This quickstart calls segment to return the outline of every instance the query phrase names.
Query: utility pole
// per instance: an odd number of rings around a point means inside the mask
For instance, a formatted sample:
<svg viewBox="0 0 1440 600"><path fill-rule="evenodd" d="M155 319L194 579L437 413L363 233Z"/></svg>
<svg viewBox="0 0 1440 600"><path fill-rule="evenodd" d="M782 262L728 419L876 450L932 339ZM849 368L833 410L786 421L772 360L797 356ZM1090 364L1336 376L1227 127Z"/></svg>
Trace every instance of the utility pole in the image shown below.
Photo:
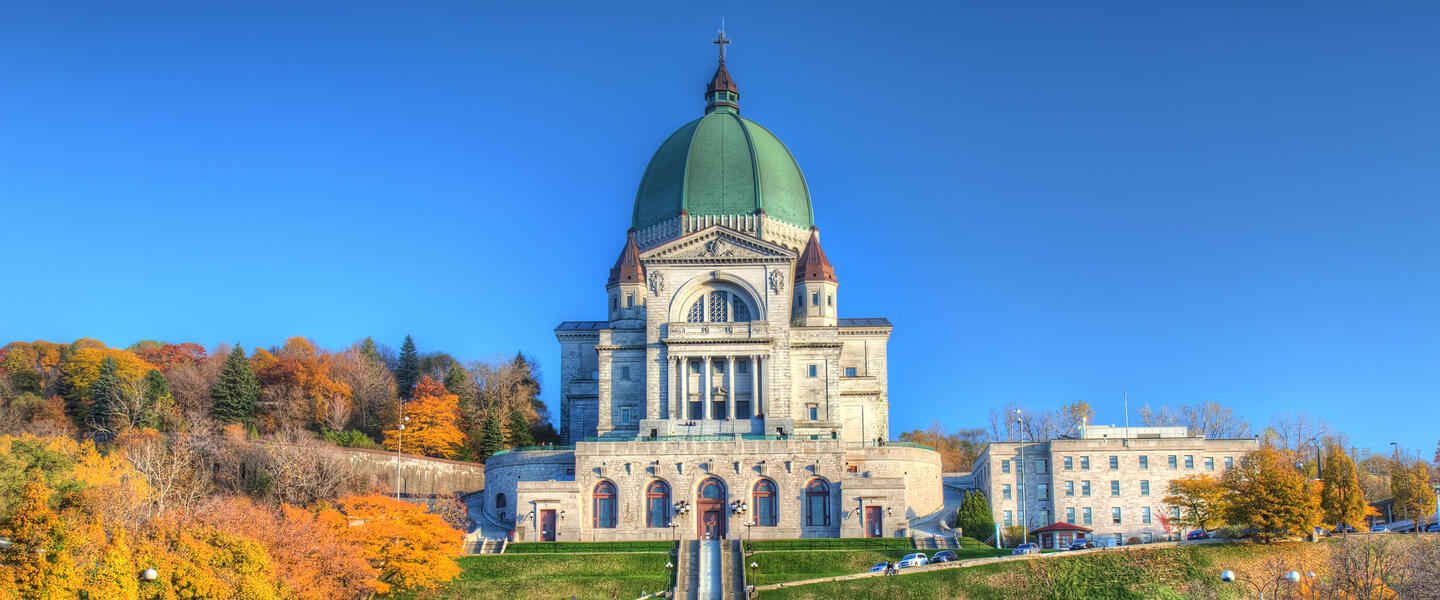
<svg viewBox="0 0 1440 600"><path fill-rule="evenodd" d="M1020 524L1022 528L1022 543L1028 543L1028 519L1025 501L1025 478L1024 441L1025 428L1021 409L1016 409L1017 423L1020 428L1019 456L1020 460L1017 470Z"/></svg>

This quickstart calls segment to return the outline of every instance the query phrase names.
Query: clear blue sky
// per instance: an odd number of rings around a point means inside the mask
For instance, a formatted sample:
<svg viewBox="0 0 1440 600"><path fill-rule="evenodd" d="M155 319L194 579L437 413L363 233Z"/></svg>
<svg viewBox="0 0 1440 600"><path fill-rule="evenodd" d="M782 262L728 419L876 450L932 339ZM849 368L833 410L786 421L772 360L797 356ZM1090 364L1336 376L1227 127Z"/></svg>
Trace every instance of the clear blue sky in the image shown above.
<svg viewBox="0 0 1440 600"><path fill-rule="evenodd" d="M659 142L702 110L701 92L715 65L711 39L724 16L743 112L780 135L805 169L827 253L837 268L844 316L890 318L892 433L942 420L949 429L984 425L988 408L1012 399L1037 409L1083 398L1097 407L1101 422L1120 422L1122 391L1133 405L1217 400L1261 424L1278 410L1306 410L1379 449L1394 440L1430 455L1440 429L1440 4L1343 2L1085 3L833 3L253 2L55 2L7 2L0 20L0 213L6 258L0 294L0 341L94 337L119 347L143 338L267 346L299 333L335 349L369 334L394 347L409 332L422 348L476 359L521 349L540 358L553 407L558 348L550 330L561 320L604 318L604 278L623 241L639 176Z"/></svg>

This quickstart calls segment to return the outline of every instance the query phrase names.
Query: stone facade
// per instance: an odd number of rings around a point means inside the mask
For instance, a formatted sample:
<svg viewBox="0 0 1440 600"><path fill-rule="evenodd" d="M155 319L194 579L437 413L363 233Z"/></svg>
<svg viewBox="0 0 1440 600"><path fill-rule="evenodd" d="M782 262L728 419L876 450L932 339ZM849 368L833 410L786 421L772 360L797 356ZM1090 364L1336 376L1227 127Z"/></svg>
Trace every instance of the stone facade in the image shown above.
<svg viewBox="0 0 1440 600"><path fill-rule="evenodd" d="M997 522L1004 526L1026 523L1031 530L1059 522L1069 522L1094 530L1094 537L1117 539L1121 544L1133 537L1145 542L1167 537L1160 516L1171 517L1173 509L1163 503L1171 479L1202 473L1220 477L1228 467L1259 446L1255 439L1210 439L1189 436L1183 428L1133 428L1085 427L1080 438L1031 443L991 443L977 459L972 476L976 487L987 495ZM1115 522L1115 509L1119 509L1119 523Z"/></svg>

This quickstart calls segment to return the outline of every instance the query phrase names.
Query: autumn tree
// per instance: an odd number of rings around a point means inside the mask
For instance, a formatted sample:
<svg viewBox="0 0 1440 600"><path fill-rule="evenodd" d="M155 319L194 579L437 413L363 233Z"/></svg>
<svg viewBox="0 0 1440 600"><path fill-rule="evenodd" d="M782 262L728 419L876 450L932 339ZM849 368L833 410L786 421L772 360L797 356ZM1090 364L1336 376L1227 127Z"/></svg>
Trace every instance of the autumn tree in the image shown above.
<svg viewBox="0 0 1440 600"><path fill-rule="evenodd" d="M70 600L76 596L80 582L75 565L67 551L66 527L50 504L52 491L39 472L32 471L22 489L16 505L0 525L0 532L11 541L11 547L6 559L0 566L0 582L17 592L20 598L39 600Z"/></svg>
<svg viewBox="0 0 1440 600"><path fill-rule="evenodd" d="M237 343L227 358L211 393L214 403L214 416L220 423L251 423L255 416L256 403L260 389L259 382L246 357L243 347Z"/></svg>
<svg viewBox="0 0 1440 600"><path fill-rule="evenodd" d="M1321 515L1318 492L1301 472L1294 468L1284 453L1273 448L1263 447L1245 456L1234 468L1223 473L1222 482L1225 489L1223 513L1226 521L1236 526L1256 529L1256 537L1266 543L1284 535L1298 535L1307 533L1320 523Z"/></svg>
<svg viewBox="0 0 1440 600"><path fill-rule="evenodd" d="M414 388L420 380L421 371L416 347L411 336L407 335L402 345L401 350L394 373L398 393L401 400L410 400L413 396Z"/></svg>
<svg viewBox="0 0 1440 600"><path fill-rule="evenodd" d="M147 362L161 369L169 369L185 364L195 364L205 359L207 355L206 350L198 344L192 343L173 344L151 340L143 340L126 349Z"/></svg>
<svg viewBox="0 0 1440 600"><path fill-rule="evenodd" d="M1180 526L1207 531L1214 530L1222 524L1225 507L1225 493L1219 481L1207 474L1195 474L1172 480L1168 489L1168 495L1162 500L1165 504L1180 509L1180 517L1172 520Z"/></svg>
<svg viewBox="0 0 1440 600"><path fill-rule="evenodd" d="M372 347L370 352L365 351L363 346L335 355L333 372L336 379L346 384L352 390L353 404L356 415L355 421L359 429L369 435L378 436L385 420L397 412L395 381L392 374Z"/></svg>
<svg viewBox="0 0 1440 600"><path fill-rule="evenodd" d="M201 514L203 522L230 534L250 538L262 544L270 555L278 579L283 582L289 598L300 600L367 599L376 594L378 570L368 562L362 546L344 537L314 513L285 504L275 508L262 506L248 499L235 497L220 497L209 500Z"/></svg>
<svg viewBox="0 0 1440 600"><path fill-rule="evenodd" d="M68 410L76 424L83 427L90 424L96 401L92 394L99 389L94 386L102 374L102 365L109 359L114 365L109 372L113 377L112 381L120 381L132 383L143 380L146 373L155 368L133 354L122 350L94 347L80 340L71 346L79 344L80 348L67 356L61 366L63 374L61 386L68 404Z"/></svg>
<svg viewBox="0 0 1440 600"><path fill-rule="evenodd" d="M955 433L948 433L938 421L934 421L927 429L900 433L898 440L917 443L933 448L941 455L942 469L946 472L968 471L972 468L974 460L984 448L985 440L985 432L981 429L963 429Z"/></svg>
<svg viewBox="0 0 1440 600"><path fill-rule="evenodd" d="M1402 513L1407 520L1434 513L1436 507L1434 493L1429 484L1429 467L1427 463L1419 459L1408 461L1402 459L1394 464L1391 479L1391 489L1395 503L1394 508Z"/></svg>
<svg viewBox="0 0 1440 600"><path fill-rule="evenodd" d="M1338 444L1331 444L1322 474L1321 508L1324 522L1333 525L1347 525L1357 530L1363 530L1367 504L1359 482L1355 465Z"/></svg>
<svg viewBox="0 0 1440 600"><path fill-rule="evenodd" d="M426 512L421 506L380 495L343 497L332 509L321 510L318 517L342 537L360 544L368 561L379 573L376 587L380 593L425 589L453 579L461 573L454 557L459 553L462 534L445 523L439 516Z"/></svg>
<svg viewBox="0 0 1440 600"><path fill-rule="evenodd" d="M1251 429L1249 422L1242 417L1236 415L1231 407L1212 402L1203 402L1191 405L1161 405L1158 409L1145 405L1137 410L1143 425L1152 427L1165 426L1185 426L1192 435L1198 435L1210 439L1236 439L1248 437Z"/></svg>
<svg viewBox="0 0 1440 600"><path fill-rule="evenodd" d="M415 386L413 399L405 403L402 410L404 416L410 419L406 422L405 437L406 448L415 453L446 458L451 458L457 455L465 439L457 424L458 416L458 397L448 392L441 384L426 376ZM399 431L391 429L386 431L384 444L391 449L397 449L400 442Z"/></svg>

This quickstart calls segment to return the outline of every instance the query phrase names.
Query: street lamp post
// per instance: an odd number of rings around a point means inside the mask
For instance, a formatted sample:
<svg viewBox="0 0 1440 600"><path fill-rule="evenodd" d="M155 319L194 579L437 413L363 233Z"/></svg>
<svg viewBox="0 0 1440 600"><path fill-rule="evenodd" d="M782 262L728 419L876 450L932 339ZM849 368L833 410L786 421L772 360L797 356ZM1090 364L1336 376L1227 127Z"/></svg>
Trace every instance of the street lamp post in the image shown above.
<svg viewBox="0 0 1440 600"><path fill-rule="evenodd" d="M1020 427L1019 457L1020 461L1017 470L1019 505L1019 519L1022 530L1022 543L1028 543L1028 524L1025 497L1025 481L1024 438L1024 429L1023 414L1021 409L1014 409L1017 416L1017 423Z"/></svg>
<svg viewBox="0 0 1440 600"><path fill-rule="evenodd" d="M1294 585L1299 583L1302 575L1297 571L1291 570L1272 582L1261 581L1238 577L1233 570L1225 570L1220 575L1221 582L1244 584L1260 600L1264 600L1267 593L1277 597L1281 584L1289 584ZM1314 577L1313 572L1306 574L1310 577Z"/></svg>
<svg viewBox="0 0 1440 600"><path fill-rule="evenodd" d="M403 416L402 420L398 425L398 434L396 460L395 493L395 498L398 502L400 498L401 480L400 474L401 464L401 454L403 446L403 433L405 429L405 423L411 419L407 416Z"/></svg>
<svg viewBox="0 0 1440 600"><path fill-rule="evenodd" d="M747 597L753 591L755 586L751 583L753 575L747 575L747 590L746 588ZM758 568L758 564L753 561L748 564L749 569L752 571Z"/></svg>

